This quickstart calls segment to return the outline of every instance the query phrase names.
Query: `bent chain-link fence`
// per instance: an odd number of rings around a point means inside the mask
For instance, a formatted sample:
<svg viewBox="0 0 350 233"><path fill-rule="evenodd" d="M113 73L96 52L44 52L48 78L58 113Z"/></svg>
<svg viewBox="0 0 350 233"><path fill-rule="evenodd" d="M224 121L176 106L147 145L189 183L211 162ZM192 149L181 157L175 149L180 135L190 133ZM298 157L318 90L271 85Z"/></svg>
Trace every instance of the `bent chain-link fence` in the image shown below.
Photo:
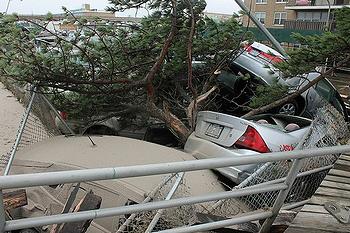
<svg viewBox="0 0 350 233"><path fill-rule="evenodd" d="M10 160L12 155L17 151L25 147L44 140L48 138L62 134L57 127L57 121L61 121L62 119L58 117L58 113L56 109L50 104L44 95L39 92L32 86L26 93L22 101L25 106L25 110L21 119L17 133L16 139L10 151L6 154L1 156L0 161L0 166L6 167Z"/></svg>
<svg viewBox="0 0 350 233"><path fill-rule="evenodd" d="M309 132L299 144L297 149L317 148L334 146L347 139L349 135L348 126L341 114L330 105L327 105L322 108L318 109L310 128ZM301 176L297 177L285 201L286 204L303 201L311 197L319 186L331 167L336 161L339 155L337 154L305 159L300 170ZM238 188L247 187L268 182L268 183L275 182L282 179L287 176L289 170L292 163L291 159L286 161L272 162L259 165L251 176L247 178L247 182L243 182ZM239 199L253 210L259 209L272 206L278 195L278 191L247 196ZM226 201L222 201L213 208L212 213L219 213L223 207L227 205Z"/></svg>
<svg viewBox="0 0 350 233"><path fill-rule="evenodd" d="M120 226L129 218L129 215L123 216L120 221L118 228L115 232L118 233L124 233L131 232L135 233L154 232L188 225L192 225L194 222L198 222L197 214L205 212L208 207L215 202L211 202L209 203L204 203L192 205L183 205L183 206L165 209L156 225L155 226L152 231L149 231L149 226L158 211L149 211L136 214L126 227L121 230ZM159 188L150 201L155 201L153 202L164 200L167 195L174 185L176 177L172 177L169 182ZM225 202L229 204L229 206L227 206L230 211L230 215L221 215L224 216L231 216L246 212L248 211L247 207L243 203L238 201L232 202ZM190 196L190 188L187 184L185 177L181 182L174 195L171 199L186 197Z"/></svg>
<svg viewBox="0 0 350 233"><path fill-rule="evenodd" d="M165 210L158 221L153 230L157 231L185 225L190 225L198 221L197 212L208 212L214 215L221 216L227 218L251 210L259 209L272 206L277 196L278 192L270 192L266 193L252 195L237 199L237 198L225 200L215 204L211 203L184 206L180 208L173 208ZM13 152L27 146L54 136L62 134L57 127L57 112L47 100L45 96L33 91L25 98L26 108L18 132L17 138L21 139L16 143L8 154L1 156L1 165L7 165ZM320 147L326 147L336 145L349 135L349 131L343 118L332 106L326 106L318 110L309 132L299 145L297 149L302 149ZM301 170L299 171L304 175L297 178L285 202L286 203L291 203L305 200L312 196L329 170L331 165L335 162L339 155L328 155L315 158L305 159ZM288 161L273 162L259 165L251 176L244 182L236 188L242 188L268 182L276 182L286 177L292 162ZM118 229L130 216L124 216L124 218L116 228L117 232L145 232L154 217L158 211L149 211L135 214L121 230L117 231ZM163 200L176 181L176 176L172 176L170 181L161 186L152 196L148 201ZM190 187L186 186L186 179L183 179L172 198L176 198L188 196Z"/></svg>

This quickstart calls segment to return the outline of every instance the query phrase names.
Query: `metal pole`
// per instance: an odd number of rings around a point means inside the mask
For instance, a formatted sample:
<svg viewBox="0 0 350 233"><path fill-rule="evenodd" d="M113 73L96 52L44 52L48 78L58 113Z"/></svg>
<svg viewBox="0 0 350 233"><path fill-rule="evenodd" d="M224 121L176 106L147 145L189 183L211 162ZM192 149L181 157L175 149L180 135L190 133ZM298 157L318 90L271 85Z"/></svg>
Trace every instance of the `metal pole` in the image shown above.
<svg viewBox="0 0 350 233"><path fill-rule="evenodd" d="M13 147L11 151L11 154L9 160L7 164L4 172L4 176L6 176L8 175L16 153L23 134L24 129L26 125L29 115L31 111L34 99L36 94L36 90L37 88L35 86L31 88L31 93L32 93L29 104L28 105L24 114L20 127L18 131L18 136L17 134L16 140Z"/></svg>
<svg viewBox="0 0 350 233"><path fill-rule="evenodd" d="M267 162L258 169L251 175L243 181L238 185L232 188L231 190L243 188L244 187L252 180L258 175L262 172L269 166L270 166L271 162ZM209 213L216 209L218 207L224 202L223 200L219 200L207 209L208 214ZM281 183L280 181L279 183Z"/></svg>
<svg viewBox="0 0 350 233"><path fill-rule="evenodd" d="M5 212L3 200L3 193L1 189L0 191L0 231L1 233L5 232L5 225L6 221Z"/></svg>
<svg viewBox="0 0 350 233"><path fill-rule="evenodd" d="M266 211L268 212L260 212L253 214L248 215L244 215L230 219L213 222L187 227L183 227L167 230L157 232L159 233L185 233L200 232L204 232L212 230L230 226L234 225L258 220L265 219L271 216L272 215L271 211Z"/></svg>
<svg viewBox="0 0 350 233"><path fill-rule="evenodd" d="M315 148L302 150L281 152L276 152L254 155L235 157L219 158L174 162L154 164L138 165L121 167L107 168L101 168L52 172L25 174L6 176L0 176L0 188L5 189L49 185L53 185L59 183L72 183L93 181L113 179L127 178L143 176L148 176L164 174L217 168L241 165L253 164L292 159L307 158L324 155L346 153L350 152L350 145L340 145L342 146L337 146L321 148Z"/></svg>
<svg viewBox="0 0 350 233"><path fill-rule="evenodd" d="M287 196L292 187L297 175L303 164L303 159L295 159L287 177L284 183L284 184L288 186L288 188L284 190L281 190L278 195L272 208L272 216L266 219L263 224L259 232L260 233L269 233L272 225L279 212L282 207Z"/></svg>
<svg viewBox="0 0 350 233"><path fill-rule="evenodd" d="M10 4L11 0L8 0L7 6L6 7L5 14L9 13L8 12L8 11Z"/></svg>
<svg viewBox="0 0 350 233"><path fill-rule="evenodd" d="M54 113L59 119L69 132L71 135L75 135L74 131L70 128L66 122L58 112L57 110L51 103L47 98L45 95L41 95L41 96L51 109Z"/></svg>
<svg viewBox="0 0 350 233"><path fill-rule="evenodd" d="M299 202L296 202L291 204L285 205L280 209L284 210L290 210L298 207L303 206L308 203L311 199L307 199Z"/></svg>
<svg viewBox="0 0 350 233"><path fill-rule="evenodd" d="M312 174L317 173L331 169L335 165L331 164L333 165L329 165L319 168L318 168L311 170L299 173L300 174L297 174L296 178L307 176ZM268 181L258 184L254 185L257 187L260 186L264 186L279 183L281 183L285 181L287 177L283 177L283 178L276 179L274 180Z"/></svg>
<svg viewBox="0 0 350 233"><path fill-rule="evenodd" d="M288 188L285 184L278 184L267 187L263 187L255 190L254 187L250 187L238 190L214 193L211 193L199 196L187 197L179 198L166 201L151 202L147 203L125 206L92 210L86 211L54 215L29 218L7 221L5 225L5 231L11 231L21 229L61 223L77 222L92 219L102 218L138 212L150 211L153 210L171 208L185 205L189 205L206 202L214 201L222 199L234 198L249 195L274 191L277 191Z"/></svg>
<svg viewBox="0 0 350 233"><path fill-rule="evenodd" d="M287 53L286 53L284 49L280 44L274 37L265 27L255 16L253 13L252 15L250 11L241 0L235 0L235 1L240 7L244 12L246 12L249 17L262 32L262 33L266 35L266 36L271 42L274 46L281 54L287 58L289 57Z"/></svg>
<svg viewBox="0 0 350 233"><path fill-rule="evenodd" d="M142 202L142 203L146 203L150 201L158 191L172 179L176 174L172 174L162 181L158 186L154 188ZM120 233L124 232L125 229L131 222L136 216L136 213L132 213L134 214L131 214L119 228L116 232L116 233Z"/></svg>
<svg viewBox="0 0 350 233"><path fill-rule="evenodd" d="M326 24L326 31L330 31L329 21L330 21L331 6L330 2L331 1L327 0L328 6L328 12Z"/></svg>
<svg viewBox="0 0 350 233"><path fill-rule="evenodd" d="M185 173L183 172L181 173L179 173L174 185L166 197L165 200L170 200L173 196L181 183L182 180ZM158 222L160 218L164 211L164 209L159 209L146 230L145 233L149 233L152 232L152 231Z"/></svg>

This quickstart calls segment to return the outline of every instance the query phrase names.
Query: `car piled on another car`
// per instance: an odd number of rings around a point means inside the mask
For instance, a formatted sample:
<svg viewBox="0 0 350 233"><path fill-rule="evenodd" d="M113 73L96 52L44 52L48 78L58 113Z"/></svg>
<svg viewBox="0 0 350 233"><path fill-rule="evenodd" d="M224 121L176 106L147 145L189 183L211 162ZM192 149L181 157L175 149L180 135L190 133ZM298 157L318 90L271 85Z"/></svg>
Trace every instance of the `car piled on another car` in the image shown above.
<svg viewBox="0 0 350 233"><path fill-rule="evenodd" d="M302 137L310 129L311 120L302 117L279 114L267 114L257 115L248 119L245 119L221 113L208 111L204 111L198 113L196 128L194 132L189 137L185 145L185 151L191 154L198 159L212 158L217 157L235 157L248 156L254 154L261 154L270 152L285 151L293 150ZM249 164L240 166L216 169L222 174L236 183L239 183L256 169L257 164Z"/></svg>
<svg viewBox="0 0 350 233"><path fill-rule="evenodd" d="M217 77L218 83L221 88L222 98L220 98L223 102L220 112L232 114L241 114L244 109L240 106L249 104L255 95L258 86L265 85L272 85L276 82L283 86L287 86L291 93L306 85L321 74L317 72L312 72L299 76L285 78L280 70L273 65L287 59L273 49L260 43L254 42L255 43L245 45L238 54L233 57L229 63L229 69L221 72ZM284 104L273 110L274 113L294 115L299 115L311 119L317 108L321 107L328 102L338 110L344 117L347 121L348 117L345 105L340 95L336 89L327 79L323 79L296 98Z"/></svg>

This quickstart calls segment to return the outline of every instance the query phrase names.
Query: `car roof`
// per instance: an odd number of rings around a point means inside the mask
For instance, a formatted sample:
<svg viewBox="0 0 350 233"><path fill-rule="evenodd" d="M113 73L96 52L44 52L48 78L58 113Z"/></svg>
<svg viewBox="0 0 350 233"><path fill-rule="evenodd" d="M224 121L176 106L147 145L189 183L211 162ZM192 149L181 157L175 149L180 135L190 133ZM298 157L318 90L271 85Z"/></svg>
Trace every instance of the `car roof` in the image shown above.
<svg viewBox="0 0 350 233"><path fill-rule="evenodd" d="M46 172L71 169L98 168L126 166L159 163L194 160L193 156L176 149L170 148L139 140L115 136L90 136L91 140L97 145L93 146L88 136L57 136L24 148L17 152L15 163L38 163L43 169L39 170L35 169L14 169L10 174L41 172ZM144 195L148 193L162 181L168 174L153 176L129 178L116 180L96 181L100 184L118 192L125 192L121 193L137 202L144 200ZM184 179L186 179L187 185L191 187L191 194L196 195L213 191L213 192L224 191L223 187L217 181L217 176L207 169L206 171L187 172ZM27 167L34 167L32 165Z"/></svg>

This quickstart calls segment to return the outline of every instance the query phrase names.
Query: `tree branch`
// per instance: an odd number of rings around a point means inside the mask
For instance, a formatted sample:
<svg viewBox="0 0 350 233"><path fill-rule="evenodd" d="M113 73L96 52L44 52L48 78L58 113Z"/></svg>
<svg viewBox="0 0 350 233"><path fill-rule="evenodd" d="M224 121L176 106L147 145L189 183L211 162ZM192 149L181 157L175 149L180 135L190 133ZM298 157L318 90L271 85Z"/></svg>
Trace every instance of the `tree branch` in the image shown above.
<svg viewBox="0 0 350 233"><path fill-rule="evenodd" d="M311 81L297 91L285 97L267 105L253 110L244 115L243 117L247 117L266 112L283 104L288 102L289 101L294 99L317 83L325 78L333 72L336 68L340 67L350 61L350 57L347 57L347 58L336 64L336 66L335 66L323 73L315 79Z"/></svg>

